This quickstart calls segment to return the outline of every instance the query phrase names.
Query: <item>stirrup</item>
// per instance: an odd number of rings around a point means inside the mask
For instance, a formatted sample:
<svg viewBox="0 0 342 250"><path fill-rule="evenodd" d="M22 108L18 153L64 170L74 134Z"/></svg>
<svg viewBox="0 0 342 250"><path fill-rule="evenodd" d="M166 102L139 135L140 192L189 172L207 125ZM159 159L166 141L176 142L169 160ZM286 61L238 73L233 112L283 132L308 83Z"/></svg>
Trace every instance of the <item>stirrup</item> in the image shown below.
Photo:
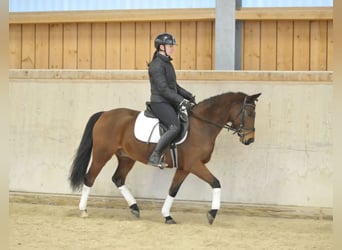
<svg viewBox="0 0 342 250"><path fill-rule="evenodd" d="M158 167L161 169L163 169L169 165L163 161L162 162L163 156L158 156L160 155L154 152L150 157L148 161L148 164L153 166ZM156 157L157 156L159 157Z"/></svg>
<svg viewBox="0 0 342 250"><path fill-rule="evenodd" d="M168 166L168 164L162 161L160 161L157 163L150 161L148 161L148 164L153 166L156 167L160 167L158 168L163 169Z"/></svg>

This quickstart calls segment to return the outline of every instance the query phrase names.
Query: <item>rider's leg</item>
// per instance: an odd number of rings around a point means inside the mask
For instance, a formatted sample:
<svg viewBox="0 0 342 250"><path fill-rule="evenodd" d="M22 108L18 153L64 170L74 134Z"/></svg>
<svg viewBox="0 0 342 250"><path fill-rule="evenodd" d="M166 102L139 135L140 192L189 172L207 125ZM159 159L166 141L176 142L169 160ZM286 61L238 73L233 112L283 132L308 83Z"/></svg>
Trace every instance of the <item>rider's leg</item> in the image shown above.
<svg viewBox="0 0 342 250"><path fill-rule="evenodd" d="M163 162L162 159L162 154L163 156L165 150L177 136L180 131L180 128L175 125L170 125L168 129L161 137L159 141L151 155L148 161L148 164L158 167L163 168L167 166L167 163Z"/></svg>
<svg viewBox="0 0 342 250"><path fill-rule="evenodd" d="M162 162L162 156L165 150L177 136L180 131L180 124L177 113L173 106L168 103L158 103L152 102L151 107L154 114L159 118L160 122L166 126L168 130L162 135L159 141L149 159L148 164L162 168L167 166L166 162Z"/></svg>

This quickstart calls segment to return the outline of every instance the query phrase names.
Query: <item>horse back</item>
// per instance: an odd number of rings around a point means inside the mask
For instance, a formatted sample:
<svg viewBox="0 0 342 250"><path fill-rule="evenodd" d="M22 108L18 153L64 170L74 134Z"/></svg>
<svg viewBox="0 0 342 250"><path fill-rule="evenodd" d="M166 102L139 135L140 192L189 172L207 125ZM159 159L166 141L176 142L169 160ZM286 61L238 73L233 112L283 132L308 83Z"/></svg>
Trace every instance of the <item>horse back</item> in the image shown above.
<svg viewBox="0 0 342 250"><path fill-rule="evenodd" d="M136 110L125 108L119 108L103 112L102 116L98 120L94 127L93 134L94 132L94 137L106 139L112 139L117 138L118 135L131 134L134 128L134 124L137 116L140 113Z"/></svg>

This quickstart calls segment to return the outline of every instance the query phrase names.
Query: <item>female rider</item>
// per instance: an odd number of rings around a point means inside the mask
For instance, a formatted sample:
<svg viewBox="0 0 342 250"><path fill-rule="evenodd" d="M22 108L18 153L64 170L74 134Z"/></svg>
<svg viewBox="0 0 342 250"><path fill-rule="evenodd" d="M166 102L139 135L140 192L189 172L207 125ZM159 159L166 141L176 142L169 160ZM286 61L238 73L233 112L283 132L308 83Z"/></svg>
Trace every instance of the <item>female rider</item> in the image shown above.
<svg viewBox="0 0 342 250"><path fill-rule="evenodd" d="M161 137L150 157L149 156L148 164L161 168L162 169L168 165L162 159L165 150L177 136L180 131L180 122L178 116L178 111L183 108L189 111L192 106L195 102L195 97L190 92L179 86L176 80L176 75L175 70L171 62L174 51L174 46L176 42L173 36L168 33L161 33L155 38L154 45L156 49L153 56L152 60L149 64L148 72L150 81L151 95L150 99L152 112L159 118L160 122L166 126L167 130Z"/></svg>

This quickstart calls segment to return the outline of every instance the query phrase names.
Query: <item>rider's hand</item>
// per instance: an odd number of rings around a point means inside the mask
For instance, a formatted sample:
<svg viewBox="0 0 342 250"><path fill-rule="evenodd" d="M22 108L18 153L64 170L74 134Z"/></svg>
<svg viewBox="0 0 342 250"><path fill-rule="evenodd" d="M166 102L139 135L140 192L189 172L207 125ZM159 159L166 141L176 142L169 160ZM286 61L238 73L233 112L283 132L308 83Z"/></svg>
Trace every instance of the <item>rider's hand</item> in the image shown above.
<svg viewBox="0 0 342 250"><path fill-rule="evenodd" d="M180 111L184 111L185 109L189 114L189 112L191 109L191 102L189 100L185 99L183 99L180 103L178 107L178 108Z"/></svg>

